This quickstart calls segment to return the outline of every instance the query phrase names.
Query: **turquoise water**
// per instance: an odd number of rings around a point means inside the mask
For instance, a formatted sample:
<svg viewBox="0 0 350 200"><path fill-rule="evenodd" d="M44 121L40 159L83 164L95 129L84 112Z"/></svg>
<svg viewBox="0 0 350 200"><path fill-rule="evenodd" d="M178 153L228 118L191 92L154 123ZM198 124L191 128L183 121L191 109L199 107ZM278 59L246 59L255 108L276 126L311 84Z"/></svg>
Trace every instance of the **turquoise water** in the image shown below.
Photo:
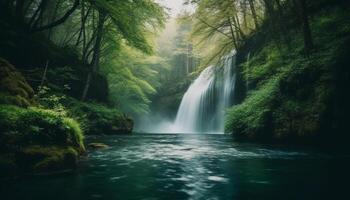
<svg viewBox="0 0 350 200"><path fill-rule="evenodd" d="M279 146L247 144L234 142L231 137L226 135L194 134L135 134L127 136L109 136L94 138L88 138L89 142L102 142L109 145L109 149L97 151L91 151L87 157L83 158L77 170L69 174L59 175L30 177L9 182L2 182L1 193L2 199L43 199L52 200L61 199L72 200L82 199L86 200L93 199L163 199L167 200L190 199L203 199L207 200L228 199L344 199L348 192L349 182L350 156L337 154L337 156L321 153L317 151Z"/></svg>

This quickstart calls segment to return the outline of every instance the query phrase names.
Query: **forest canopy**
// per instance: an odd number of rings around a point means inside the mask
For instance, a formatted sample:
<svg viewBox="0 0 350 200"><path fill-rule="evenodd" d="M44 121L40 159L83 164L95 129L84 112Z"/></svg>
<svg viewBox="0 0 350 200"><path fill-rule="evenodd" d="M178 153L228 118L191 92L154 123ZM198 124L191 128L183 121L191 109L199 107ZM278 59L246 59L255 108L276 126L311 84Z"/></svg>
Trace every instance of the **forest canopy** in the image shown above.
<svg viewBox="0 0 350 200"><path fill-rule="evenodd" d="M139 58L130 58L131 54L149 55L154 53L153 43L154 37L157 33L164 25L167 15L163 7L151 0L133 1L101 0L73 0L69 1L61 0L5 0L1 2L2 12L12 25L20 29L23 33L33 35L42 35L48 40L63 48L71 49L77 54L78 58L87 72L83 89L79 97L83 100L87 99L90 87L95 84L92 80L95 74L105 74L111 82L110 87L121 93L115 96L123 96L123 99L115 98L113 94L109 97L117 106L126 102L132 107L124 111L143 112L147 110L148 102L148 95L153 94L154 90L150 84L141 77L137 77L137 67L129 68L131 63L123 62L123 60L137 59ZM113 83L113 80L118 81L118 83ZM128 95L131 90L133 95ZM46 62L50 63L49 57ZM117 77L123 77L123 80Z"/></svg>

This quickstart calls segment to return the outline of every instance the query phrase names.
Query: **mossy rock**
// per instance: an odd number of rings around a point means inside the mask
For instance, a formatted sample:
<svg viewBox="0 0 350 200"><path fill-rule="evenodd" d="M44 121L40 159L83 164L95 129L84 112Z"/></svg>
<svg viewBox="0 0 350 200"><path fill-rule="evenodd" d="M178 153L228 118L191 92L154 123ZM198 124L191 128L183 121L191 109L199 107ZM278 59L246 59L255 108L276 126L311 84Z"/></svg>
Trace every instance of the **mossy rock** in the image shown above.
<svg viewBox="0 0 350 200"><path fill-rule="evenodd" d="M48 173L71 169L75 168L79 156L86 152L83 142L83 133L78 122L70 118L62 117L57 113L49 110L45 110L32 107L28 108L23 108L11 105L0 105L0 170L4 171L3 175L9 174L22 175L20 174L43 173Z"/></svg>
<svg viewBox="0 0 350 200"><path fill-rule="evenodd" d="M77 166L79 154L75 149L71 147L51 146L46 146L34 145L32 146L28 146L22 149L18 150L14 153L6 153L0 154L0 178L14 178L12 177L28 174L44 174L60 172L71 170L75 169Z"/></svg>
<svg viewBox="0 0 350 200"><path fill-rule="evenodd" d="M32 146L28 146L16 154L16 159L18 166L23 172L38 173L47 173L73 169L76 168L79 154L75 149L70 147L50 146L43 146L36 145Z"/></svg>
<svg viewBox="0 0 350 200"><path fill-rule="evenodd" d="M49 110L45 110L32 107L27 109L8 105L0 105L0 127L2 131L0 135L0 149L10 149L15 146L22 147L35 144L40 145L52 145L69 146L73 147L82 154L85 150L83 143L83 133L78 122L70 118L62 117L57 113Z"/></svg>
<svg viewBox="0 0 350 200"><path fill-rule="evenodd" d="M105 149L109 148L109 146L105 144L101 143L90 143L89 145L88 143L88 147L92 149Z"/></svg>
<svg viewBox="0 0 350 200"><path fill-rule="evenodd" d="M0 57L0 104L10 104L25 107L29 106L33 104L33 100L34 92L30 85L27 82L20 72L17 71L15 67L5 60Z"/></svg>
<svg viewBox="0 0 350 200"><path fill-rule="evenodd" d="M15 161L15 159L14 154L0 154L0 178L5 177L12 177L16 175L18 170L18 167Z"/></svg>

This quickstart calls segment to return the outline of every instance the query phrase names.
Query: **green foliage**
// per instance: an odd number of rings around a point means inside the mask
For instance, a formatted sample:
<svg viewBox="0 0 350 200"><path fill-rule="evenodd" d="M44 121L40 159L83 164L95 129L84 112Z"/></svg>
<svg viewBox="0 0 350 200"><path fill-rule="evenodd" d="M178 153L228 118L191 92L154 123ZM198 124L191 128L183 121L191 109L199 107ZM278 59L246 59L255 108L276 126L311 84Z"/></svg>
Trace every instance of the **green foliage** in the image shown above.
<svg viewBox="0 0 350 200"><path fill-rule="evenodd" d="M84 134L80 125L77 121L71 118L66 118L68 117L64 118L63 119L63 123L70 133L70 137L67 139L70 141L68 142L73 144L73 146L78 146L82 149L80 150L84 150L84 142L83 144L84 138Z"/></svg>
<svg viewBox="0 0 350 200"><path fill-rule="evenodd" d="M15 146L23 147L29 145L36 144L45 146L49 145L72 146L80 151L84 151L83 138L83 134L78 123L71 119L64 118L54 111L41 109L33 107L25 109L14 106L0 105L0 125L2 132L0 136L1 138L1 149L13 148Z"/></svg>
<svg viewBox="0 0 350 200"><path fill-rule="evenodd" d="M92 1L92 5L94 5L99 11L103 13L107 13L111 20L113 26L109 26L117 35L121 35L127 42L127 44L147 53L152 53L152 47L150 46L146 36L149 32L151 28L155 29L164 25L165 15L162 7L161 7L152 0L134 1L114 1L99 0L97 1Z"/></svg>
<svg viewBox="0 0 350 200"><path fill-rule="evenodd" d="M233 0L201 0L197 1L187 1L197 4L196 12L191 16L191 20L193 21L192 38L197 46L201 50L201 54L204 59L202 64L205 64L201 67L205 67L211 64L216 64L221 57L235 49L241 47L244 43L247 35L253 34L257 29L257 25L261 23L266 17L264 5L264 2L253 0ZM254 18L258 19L256 22Z"/></svg>
<svg viewBox="0 0 350 200"><path fill-rule="evenodd" d="M279 49L274 45L269 44L271 45L265 47L258 53L260 54L255 55L245 63L243 64L245 79L251 81L262 81L269 78L273 75L278 73L289 65L286 61L282 56L286 56L285 55L280 53Z"/></svg>
<svg viewBox="0 0 350 200"><path fill-rule="evenodd" d="M0 104L17 105L15 106L26 107L30 105L31 104L27 101L28 100L18 95L14 96L12 95L4 94L0 93Z"/></svg>
<svg viewBox="0 0 350 200"><path fill-rule="evenodd" d="M61 95L55 94L52 93L50 88L46 86L39 86L38 91L35 95L35 98L39 104L39 107L45 109L49 109L54 111L62 117L67 116L67 110L63 104L62 105L62 101L64 101L66 97L65 95Z"/></svg>
<svg viewBox="0 0 350 200"><path fill-rule="evenodd" d="M238 136L241 134L246 134L245 137L257 137L254 134L260 133L262 130L266 130L266 126L268 126L268 121L270 120L272 109L276 100L276 96L278 95L279 83L279 78L275 78L270 80L255 91L251 93L243 103L233 107L228 110L226 118L225 128L226 132L234 132Z"/></svg>
<svg viewBox="0 0 350 200"><path fill-rule="evenodd" d="M156 55L161 58L158 62L152 65L152 69L157 72L156 76L149 76L154 78L150 82L158 92L150 97L151 102L150 106L153 113L149 113L153 115L157 113L161 113L170 117L176 113L183 95L193 79L198 75L198 68L201 60L200 55L193 46L193 42L189 36L192 29L192 24L191 20L188 20L188 13L183 13L175 19L169 20L165 30L159 37L156 44L158 50Z"/></svg>
<svg viewBox="0 0 350 200"><path fill-rule="evenodd" d="M115 57L119 52L127 54L131 51L139 50L139 54L154 54L153 43L155 33L163 27L166 19L165 9L153 0L129 1L104 0L68 1L59 1L55 0L48 2L44 0L39 0L34 3L23 0L26 9L17 7L14 5L1 2L0 12L5 14L0 16L0 22L6 24L6 28L0 34L4 34L3 38L11 38L5 43L13 43L14 49L24 50L25 55L16 55L16 50L11 51L9 57L13 60L23 60L24 65L33 68L43 68L48 60L49 62L47 77L48 85L56 91L63 93L69 93L62 90L62 82L72 86L72 91L69 95L79 98L86 82L87 75L91 70L95 74L100 74L99 62L109 61L116 63L125 61ZM121 101L126 106L119 106L130 113L144 112L148 110L149 99L150 95L155 93L155 80L147 75L151 74L154 78L155 70L149 70L145 67L135 67L139 60L134 62L134 69L130 69L134 75L125 78L125 84L134 83L131 89L123 89L118 96L127 96L128 100L135 98L128 93L138 92L136 101ZM88 98L108 103L106 97L99 98L94 96L100 95L97 91L101 88L98 81L93 80L89 89ZM52 95L40 98L44 107L54 109L59 112L59 106L53 104L61 97ZM66 14L71 10L69 17L52 27L41 32L28 36L26 33L56 21ZM39 76L30 74L34 81L41 80L44 70L39 70ZM16 9L24 15L20 17L14 13ZM104 97L108 94L107 90L101 89ZM0 53L4 52L8 55L6 49L0 48ZM15 41L17 37L24 41L20 42ZM93 62L97 54L97 64ZM19 30L26 29L24 34ZM120 46L133 48L120 48ZM100 43L98 38L102 39ZM101 16L101 20L97 20Z"/></svg>
<svg viewBox="0 0 350 200"><path fill-rule="evenodd" d="M80 102L70 98L66 104L69 109L69 115L78 120L82 126L86 134L110 134L129 133L132 131L133 125L133 121L120 112L118 109L114 108L108 107L104 105L91 102L87 103Z"/></svg>
<svg viewBox="0 0 350 200"><path fill-rule="evenodd" d="M149 57L133 49L122 46L123 50L114 54L114 59L107 59L103 64L103 69L108 78L110 90L110 101L124 112L131 114L136 114L147 113L149 110L150 97L157 92L154 86L159 84L156 79L158 73L154 68L163 61L158 57Z"/></svg>
<svg viewBox="0 0 350 200"><path fill-rule="evenodd" d="M317 48L307 59L303 55L303 48L302 35L291 30L289 34L293 34L293 40L288 44L277 44L270 41L254 48L250 59L241 65L243 69L245 79L252 89L246 99L240 104L234 106L228 110L225 127L226 132L230 132L239 138L244 139L274 140L293 139L314 140L331 127L331 116L335 106L331 103L338 101L336 91L342 92L336 89L337 80L341 80L339 70L345 65L337 63L348 55L346 44L350 42L348 25L349 13L344 9L337 8L320 12L312 19L311 24ZM330 27L332 28L332 33L325 33Z"/></svg>

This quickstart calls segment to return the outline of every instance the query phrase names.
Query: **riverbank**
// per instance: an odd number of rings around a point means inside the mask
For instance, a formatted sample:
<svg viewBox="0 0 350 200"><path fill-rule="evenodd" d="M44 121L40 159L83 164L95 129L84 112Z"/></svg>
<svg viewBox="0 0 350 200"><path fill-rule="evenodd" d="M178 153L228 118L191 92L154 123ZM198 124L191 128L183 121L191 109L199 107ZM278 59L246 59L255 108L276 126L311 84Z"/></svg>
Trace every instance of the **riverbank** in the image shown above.
<svg viewBox="0 0 350 200"><path fill-rule="evenodd" d="M84 135L99 134L127 134L131 133L133 126L133 121L118 110L114 108L110 108L102 104L90 102L83 102L58 92L47 87L40 87L35 91L22 74L22 73L7 61L0 58L0 127L1 131L0 136L0 178L7 177L14 177L32 174L53 173L61 171L72 170L76 168L80 157L86 153L84 143Z"/></svg>

